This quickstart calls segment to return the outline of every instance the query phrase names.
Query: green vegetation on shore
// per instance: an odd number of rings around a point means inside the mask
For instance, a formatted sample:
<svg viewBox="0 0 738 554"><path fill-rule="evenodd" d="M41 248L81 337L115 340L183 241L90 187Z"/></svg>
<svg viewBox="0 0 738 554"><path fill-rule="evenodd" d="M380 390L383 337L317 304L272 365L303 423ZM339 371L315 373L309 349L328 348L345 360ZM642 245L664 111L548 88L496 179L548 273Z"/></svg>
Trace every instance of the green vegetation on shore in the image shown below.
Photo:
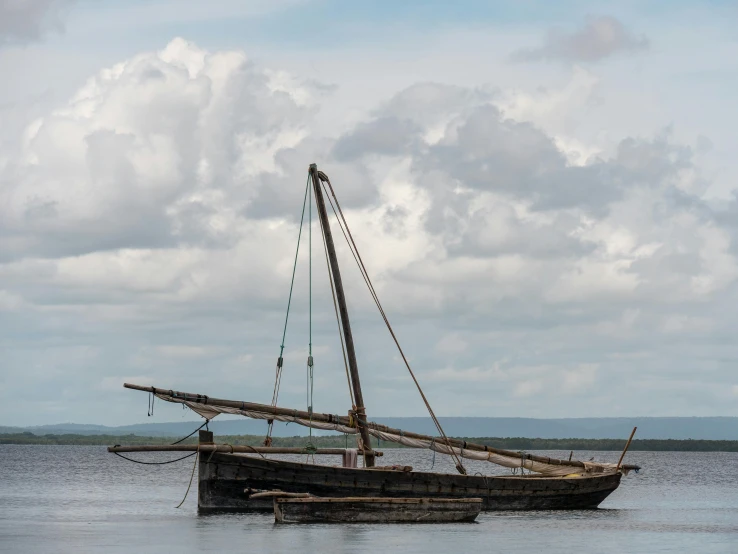
<svg viewBox="0 0 738 554"><path fill-rule="evenodd" d="M557 450L592 451L621 451L625 441L621 439L555 439L523 438L459 437L463 440L516 451ZM55 434L39 435L25 433L0 434L0 444L53 445L114 445L171 444L175 439L171 437L152 437L132 435L95 435ZM720 440L673 440L635 439L630 446L630 451L676 451L699 452L738 452L738 441ZM340 435L312 437L312 443L317 447L351 447L355 444L352 438ZM262 445L264 436L245 435L220 435L216 437L216 442L237 445ZM273 437L273 446L286 446L297 447L306 445L309 439L303 435L293 437ZM375 448L384 449L402 447L392 443L382 442ZM195 444L197 439L193 436L182 444Z"/></svg>

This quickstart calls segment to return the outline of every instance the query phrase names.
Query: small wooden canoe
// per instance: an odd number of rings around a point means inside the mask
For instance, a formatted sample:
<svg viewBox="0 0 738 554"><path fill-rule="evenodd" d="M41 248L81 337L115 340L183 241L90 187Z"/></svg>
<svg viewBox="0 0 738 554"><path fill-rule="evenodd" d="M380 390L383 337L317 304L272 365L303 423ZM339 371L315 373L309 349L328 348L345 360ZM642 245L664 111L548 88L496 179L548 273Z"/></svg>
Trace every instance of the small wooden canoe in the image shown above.
<svg viewBox="0 0 738 554"><path fill-rule="evenodd" d="M431 498L388 498L366 497L323 498L315 497L292 498L287 497L274 497L275 522L280 523L315 523L319 522L342 523L434 523L473 522L482 509L482 498L443 499Z"/></svg>

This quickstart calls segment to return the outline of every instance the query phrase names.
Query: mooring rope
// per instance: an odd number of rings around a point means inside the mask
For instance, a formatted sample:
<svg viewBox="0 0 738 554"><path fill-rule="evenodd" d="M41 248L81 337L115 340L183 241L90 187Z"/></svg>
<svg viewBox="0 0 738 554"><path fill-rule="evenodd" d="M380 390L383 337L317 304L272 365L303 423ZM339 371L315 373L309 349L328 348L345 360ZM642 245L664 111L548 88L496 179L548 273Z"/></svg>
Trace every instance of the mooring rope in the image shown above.
<svg viewBox="0 0 738 554"><path fill-rule="evenodd" d="M190 490L194 475L196 466L197 466L198 457L195 457L195 460L193 464L193 467L188 487L184 496L184 497L178 506L176 506L176 510L182 506L186 499ZM198 448L194 454L198 454L199 450L199 446L198 444Z"/></svg>

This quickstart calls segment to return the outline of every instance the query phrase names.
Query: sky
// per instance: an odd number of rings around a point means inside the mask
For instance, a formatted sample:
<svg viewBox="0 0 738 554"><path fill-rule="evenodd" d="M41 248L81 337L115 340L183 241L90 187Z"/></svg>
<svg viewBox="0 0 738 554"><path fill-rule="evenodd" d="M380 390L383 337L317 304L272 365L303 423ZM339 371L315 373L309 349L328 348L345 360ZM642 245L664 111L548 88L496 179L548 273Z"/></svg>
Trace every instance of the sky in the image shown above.
<svg viewBox="0 0 738 554"><path fill-rule="evenodd" d="M735 92L738 88L738 6L730 1L620 2L347 2L323 0L176 1L0 0L0 382L0 425L31 425L68 422L116 425L148 421L145 394L122 389L124 381L265 404L272 399L308 167L313 161L330 177L386 312L435 413L445 416L594 417L623 416L738 416L738 214ZM345 414L350 402L315 212L312 256L303 230L287 332L279 405L306 408L308 344L315 359L314 410ZM367 411L370 416L423 416L426 410L365 288L344 241L337 241ZM158 403L156 420L193 419L190 413ZM312 263L312 339L310 333L309 259Z"/></svg>

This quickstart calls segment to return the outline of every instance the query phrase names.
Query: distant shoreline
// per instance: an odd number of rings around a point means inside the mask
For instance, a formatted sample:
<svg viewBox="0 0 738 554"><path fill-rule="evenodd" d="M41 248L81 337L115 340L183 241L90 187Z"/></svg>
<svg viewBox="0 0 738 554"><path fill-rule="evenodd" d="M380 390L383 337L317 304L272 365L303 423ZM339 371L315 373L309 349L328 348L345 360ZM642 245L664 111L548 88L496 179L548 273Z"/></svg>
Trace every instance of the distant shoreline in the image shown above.
<svg viewBox="0 0 738 554"><path fill-rule="evenodd" d="M175 440L171 437L142 436L134 435L95 435L55 434L39 435L26 432L0 434L0 444L29 445L113 445L170 444ZM457 437L463 440L516 451L526 450L620 451L626 442L622 439L575 439L571 438L555 439L531 438ZM738 452L738 441L728 440L718 440L634 439L630 447L631 451L731 452ZM216 435L216 442L237 445L262 445L263 435ZM312 444L318 447L351 447L355 444L352 438L347 439L342 435L312 437ZM298 447L308 445L308 438L304 436L293 437L273 437L273 445ZM400 448L403 446L383 441L374 447L379 449ZM196 444L196 439L192 437L181 444Z"/></svg>

